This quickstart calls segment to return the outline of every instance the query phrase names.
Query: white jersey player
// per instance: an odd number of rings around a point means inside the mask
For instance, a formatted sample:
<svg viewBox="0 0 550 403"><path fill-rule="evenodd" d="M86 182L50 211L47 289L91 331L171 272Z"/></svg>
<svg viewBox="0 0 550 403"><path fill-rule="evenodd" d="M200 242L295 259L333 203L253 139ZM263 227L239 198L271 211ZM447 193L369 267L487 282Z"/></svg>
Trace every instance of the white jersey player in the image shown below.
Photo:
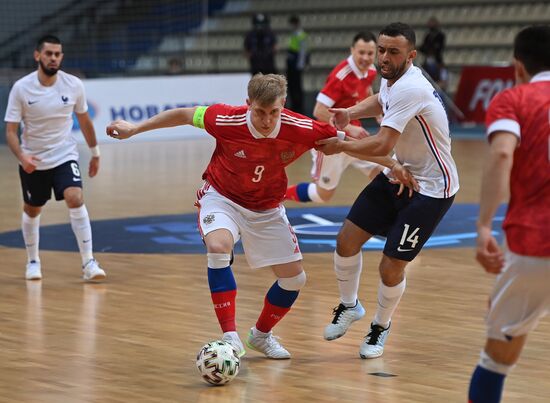
<svg viewBox="0 0 550 403"><path fill-rule="evenodd" d="M374 235L386 236L386 242L379 268L381 279L378 290L378 306L368 334L359 349L361 358L374 358L382 355L385 341L389 333L392 315L406 287L405 267L419 252L451 205L459 188L457 169L451 155L451 145L447 115L436 91L411 62L416 56L414 31L406 24L394 23L387 26L380 32L378 40L378 61L382 80L380 93L352 107L345 109L332 109L336 128L344 127L353 119L384 114L380 130L377 135L359 140L346 142L335 139L319 141L321 151L328 153L342 152L360 158L387 154L394 150L394 159L407 168L418 182L418 189L410 198L396 194L396 185L392 184L389 169L379 174L360 194L351 209L337 238L337 246L334 259L341 300L339 306L335 308L333 321L325 328L325 339L332 340L342 336L353 321L360 319L366 313L357 298L358 287L362 264L361 249L364 243Z"/></svg>
<svg viewBox="0 0 550 403"><path fill-rule="evenodd" d="M5 117L7 142L20 164L19 170L24 203L22 219L22 230L27 252L26 279L35 280L42 278L41 264L39 256L39 230L41 209L51 197L52 189L57 200L64 200L68 206L72 228L77 240L82 260L83 279L87 281L98 281L105 278L105 273L99 266L92 253L92 237L89 216L83 200L82 185L76 141L72 133L74 111L92 155L89 170L89 177L95 176L99 168L99 151L93 126L87 111L87 106L83 83L78 78L59 70L63 57L61 41L55 36L47 35L38 41L34 56L38 66L37 71L33 72L17 81L11 90ZM23 126L20 145L18 134L20 122Z"/></svg>

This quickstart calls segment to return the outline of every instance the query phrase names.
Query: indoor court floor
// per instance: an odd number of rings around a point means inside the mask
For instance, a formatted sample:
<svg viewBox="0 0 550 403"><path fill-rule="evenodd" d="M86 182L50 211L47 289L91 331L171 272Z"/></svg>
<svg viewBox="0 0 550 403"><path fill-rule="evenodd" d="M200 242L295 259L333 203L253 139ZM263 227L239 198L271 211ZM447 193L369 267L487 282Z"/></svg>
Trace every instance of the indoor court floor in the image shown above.
<svg viewBox="0 0 550 403"><path fill-rule="evenodd" d="M293 359L274 362L250 350L242 360L240 375L225 387L211 387L202 381L195 366L195 356L204 343L221 337L207 286L204 254L140 253L139 245L127 254L96 250L96 257L108 274L107 282L87 285L81 281L80 260L74 241L55 250L41 250L43 281L24 280L25 252L21 247L0 246L0 403L40 402L334 402L417 403L466 402L469 380L485 337L483 318L494 278L475 264L473 247L425 249L407 270L408 288L395 315L383 358L362 361L357 352L369 326L375 305L380 251L365 251L360 297L368 313L342 338L328 343L322 336L324 327L332 318L332 309L338 302L337 286L332 267L332 252L303 253L308 282L289 315L274 329ZM214 142L206 139L159 142L121 142L102 145L100 174L94 179L84 178L85 200L94 229L101 221L194 213L195 190L201 185L201 174L209 159ZM545 318L531 335L519 363L505 383L504 403L550 402L550 321ZM275 279L269 270L251 271L242 255L237 255L233 266L238 285L237 312L238 329L243 340L259 314L265 293ZM16 231L11 237L20 237L21 195L16 161L5 144L0 147L0 233ZM484 147L483 141L455 140L452 149L459 168L461 187L454 204L477 203ZM361 174L349 169L331 205L348 207L367 181ZM69 224L68 211L63 202L48 202L40 219L43 231L55 224ZM309 179L310 160L308 153L288 169L290 182ZM132 234L107 234L116 241L116 236L131 244ZM80 169L87 172L88 152L83 149ZM287 209L311 207L287 202ZM94 230L96 245L106 243Z"/></svg>

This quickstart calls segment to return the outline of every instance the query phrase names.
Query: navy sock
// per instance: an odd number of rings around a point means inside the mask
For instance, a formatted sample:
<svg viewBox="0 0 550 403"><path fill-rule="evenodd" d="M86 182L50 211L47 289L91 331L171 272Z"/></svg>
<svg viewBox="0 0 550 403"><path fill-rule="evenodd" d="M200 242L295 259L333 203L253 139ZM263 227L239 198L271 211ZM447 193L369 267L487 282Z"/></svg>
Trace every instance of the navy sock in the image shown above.
<svg viewBox="0 0 550 403"><path fill-rule="evenodd" d="M311 183L298 183L296 187L297 197L298 195L299 200L303 202L307 202L312 201L308 194L308 188L310 184Z"/></svg>
<svg viewBox="0 0 550 403"><path fill-rule="evenodd" d="M488 370L478 365L475 370L472 376L469 391L469 403L499 403L501 399L505 376L501 374Z"/></svg>

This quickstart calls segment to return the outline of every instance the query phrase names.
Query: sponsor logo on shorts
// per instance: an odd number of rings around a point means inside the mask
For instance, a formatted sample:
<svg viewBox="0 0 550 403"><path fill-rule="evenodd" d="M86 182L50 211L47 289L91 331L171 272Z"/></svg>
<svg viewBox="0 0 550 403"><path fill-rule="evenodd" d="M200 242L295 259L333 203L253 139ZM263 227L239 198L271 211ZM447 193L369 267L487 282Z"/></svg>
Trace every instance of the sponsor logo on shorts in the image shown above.
<svg viewBox="0 0 550 403"><path fill-rule="evenodd" d="M218 304L214 304L214 308L217 309L221 309L226 308L231 306L231 302L230 301L226 301Z"/></svg>
<svg viewBox="0 0 550 403"><path fill-rule="evenodd" d="M28 100L28 105L32 105L38 102L40 101L38 100L33 100L35 101Z"/></svg>
<svg viewBox="0 0 550 403"><path fill-rule="evenodd" d="M237 152L234 155L234 156L245 159L246 158L247 158L245 153L244 150L241 150Z"/></svg>
<svg viewBox="0 0 550 403"><path fill-rule="evenodd" d="M400 245L397 249L397 251L402 252L407 252L412 251L415 249L411 249L401 248Z"/></svg>
<svg viewBox="0 0 550 403"><path fill-rule="evenodd" d="M326 176L323 176L321 179L324 184L325 182L325 184L330 182L330 178Z"/></svg>
<svg viewBox="0 0 550 403"><path fill-rule="evenodd" d="M71 179L75 182L80 182L81 180L81 178L74 177Z"/></svg>
<svg viewBox="0 0 550 403"><path fill-rule="evenodd" d="M203 223L206 225L208 225L214 222L215 220L215 215L213 214L207 214L203 219Z"/></svg>

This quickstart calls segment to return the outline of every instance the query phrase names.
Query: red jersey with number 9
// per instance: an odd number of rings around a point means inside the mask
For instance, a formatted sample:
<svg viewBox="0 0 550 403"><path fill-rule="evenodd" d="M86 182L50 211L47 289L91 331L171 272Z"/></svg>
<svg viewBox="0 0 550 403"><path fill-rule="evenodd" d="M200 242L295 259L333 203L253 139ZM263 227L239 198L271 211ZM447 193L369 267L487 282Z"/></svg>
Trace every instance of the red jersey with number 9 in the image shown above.
<svg viewBox="0 0 550 403"><path fill-rule="evenodd" d="M487 134L503 131L515 134L519 140L519 144L514 154L514 159L510 179L510 201L503 225L510 250L515 253L527 256L550 257L550 89L550 70L534 76L530 83L517 86L499 93L492 101L486 115Z"/></svg>
<svg viewBox="0 0 550 403"><path fill-rule="evenodd" d="M203 176L219 193L241 206L251 210L263 210L278 207L283 199L287 186L285 167L295 160L308 150L314 147L317 140L337 136L337 130L328 124L316 121L286 109L282 111L281 116L272 133L265 137L254 128L250 119L250 113L246 105L236 107L223 104L215 104L208 107L204 114L204 129L216 139L215 150Z"/></svg>

